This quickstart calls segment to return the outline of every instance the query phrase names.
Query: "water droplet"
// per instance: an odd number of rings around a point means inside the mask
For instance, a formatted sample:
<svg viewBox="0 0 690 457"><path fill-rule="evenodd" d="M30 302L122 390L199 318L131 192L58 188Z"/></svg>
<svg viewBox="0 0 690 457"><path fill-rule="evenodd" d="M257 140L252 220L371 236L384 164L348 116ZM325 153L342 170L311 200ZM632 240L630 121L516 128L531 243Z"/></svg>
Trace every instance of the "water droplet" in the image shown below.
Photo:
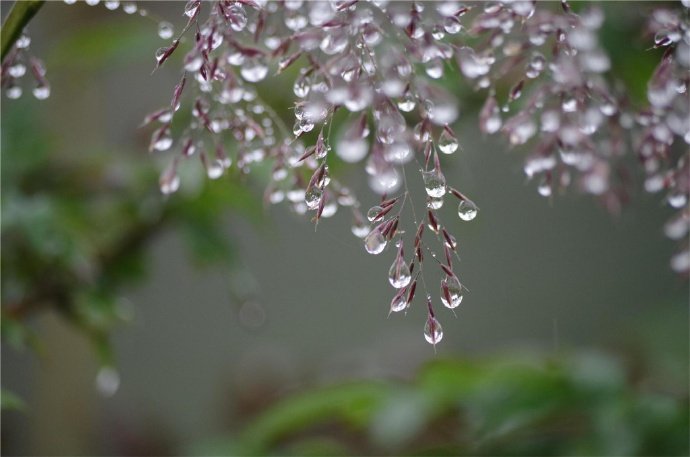
<svg viewBox="0 0 690 457"><path fill-rule="evenodd" d="M469 221L474 220L478 213L478 209L474 202L467 200L463 200L459 202L458 210L458 214L460 219L464 221Z"/></svg>
<svg viewBox="0 0 690 457"><path fill-rule="evenodd" d="M240 71L241 76L248 82L258 82L264 79L268 72L268 67L261 58L252 58L246 60Z"/></svg>
<svg viewBox="0 0 690 457"><path fill-rule="evenodd" d="M370 227L362 221L359 222L354 224L351 228L352 233L357 237L362 239L366 237L370 232Z"/></svg>
<svg viewBox="0 0 690 457"><path fill-rule="evenodd" d="M390 312L399 312L404 310L407 306L407 301L405 292L406 291L402 290L396 294L393 298L390 305Z"/></svg>
<svg viewBox="0 0 690 457"><path fill-rule="evenodd" d="M319 206L321 199L323 195L323 191L319 186L313 185L305 191L305 202L309 210L316 210Z"/></svg>
<svg viewBox="0 0 690 457"><path fill-rule="evenodd" d="M364 242L366 251L370 254L376 255L381 253L384 249L386 247L387 241L379 229L375 228L365 237Z"/></svg>
<svg viewBox="0 0 690 457"><path fill-rule="evenodd" d="M18 64L13 65L8 68L8 74L14 78L19 78L23 76L26 72L26 67L25 65L21 63L16 63Z"/></svg>
<svg viewBox="0 0 690 457"><path fill-rule="evenodd" d="M433 79L440 79L443 75L443 62L439 57L428 62L425 66L425 70L428 76Z"/></svg>
<svg viewBox="0 0 690 457"><path fill-rule="evenodd" d="M444 129L439 139L437 144L441 152L445 154L451 154L455 152L458 148L459 144L457 139L453 133L449 128L444 128Z"/></svg>
<svg viewBox="0 0 690 457"><path fill-rule="evenodd" d="M674 208L681 208L687 204L688 200L686 193L678 190L675 190L667 195L667 200L670 206Z"/></svg>
<svg viewBox="0 0 690 457"><path fill-rule="evenodd" d="M539 194L544 197L549 197L552 193L552 189L550 181L548 179L544 178L539 184L537 189Z"/></svg>
<svg viewBox="0 0 690 457"><path fill-rule="evenodd" d="M17 40L16 39L15 46L19 49L24 49L28 48L31 42L31 38L29 36L22 34L22 36L21 34Z"/></svg>
<svg viewBox="0 0 690 457"><path fill-rule="evenodd" d="M20 98L23 92L22 88L19 86L15 85L7 88L5 93L6 93L7 98L12 99L16 99Z"/></svg>
<svg viewBox="0 0 690 457"><path fill-rule="evenodd" d="M457 276L453 275L454 276L448 276L441 281L441 290L440 297L443 305L450 309L454 309L458 307L463 300L462 287Z"/></svg>
<svg viewBox="0 0 690 457"><path fill-rule="evenodd" d="M191 0L187 2L187 3L184 10L184 14L188 17L193 17L196 13L200 6L201 1L197 0Z"/></svg>
<svg viewBox="0 0 690 457"><path fill-rule="evenodd" d="M441 325L435 317L428 316L424 329L424 336L427 342L434 345L438 343L442 340L443 336L443 331Z"/></svg>
<svg viewBox="0 0 690 457"><path fill-rule="evenodd" d="M427 197L427 202L426 204L427 208L434 210L440 209L443 205L444 201L443 197L433 198L435 197Z"/></svg>
<svg viewBox="0 0 690 457"><path fill-rule="evenodd" d="M169 167L164 170L160 177L159 182L160 189L163 194L167 195L171 194L175 192L179 189L180 185L180 179L176 171L176 165L174 161Z"/></svg>
<svg viewBox="0 0 690 457"><path fill-rule="evenodd" d="M373 206L368 210L367 215L367 219L371 222L372 222L377 219L379 215L383 210L383 208L379 206Z"/></svg>
<svg viewBox="0 0 690 457"><path fill-rule="evenodd" d="M172 24L166 21L163 21L158 24L158 33L159 37L166 40L171 38L174 34L174 29Z"/></svg>
<svg viewBox="0 0 690 457"><path fill-rule="evenodd" d="M50 95L50 87L47 85L41 85L33 89L33 94L36 99L41 100L47 99Z"/></svg>
<svg viewBox="0 0 690 457"><path fill-rule="evenodd" d="M405 287L410 283L411 279L411 274L408 266L402 256L398 255L393 263L390 268L388 277L390 282L392 286L398 289Z"/></svg>
<svg viewBox="0 0 690 457"><path fill-rule="evenodd" d="M112 11L117 9L120 5L120 1L118 0L109 0L104 3L106 10L107 9Z"/></svg>
<svg viewBox="0 0 690 457"><path fill-rule="evenodd" d="M397 103L399 109L404 112L411 112L415 108L416 104L415 97L409 90L404 93L402 97Z"/></svg>
<svg viewBox="0 0 690 457"><path fill-rule="evenodd" d="M120 377L118 372L112 367L107 366L100 369L96 378L96 387L99 393L105 397L110 397L116 393L119 388L120 382Z"/></svg>
<svg viewBox="0 0 690 457"><path fill-rule="evenodd" d="M352 135L347 132L337 141L335 148L335 153L344 161L350 163L358 162L365 158L369 150L369 146L367 141L361 137Z"/></svg>
<svg viewBox="0 0 690 457"><path fill-rule="evenodd" d="M90 6L95 6L99 4L100 2L100 0L86 0L86 4Z"/></svg>
<svg viewBox="0 0 690 457"><path fill-rule="evenodd" d="M123 2L122 7L123 11L127 14L132 14L136 13L137 10L137 6L135 2Z"/></svg>
<svg viewBox="0 0 690 457"><path fill-rule="evenodd" d="M435 169L429 171L422 171L422 174L426 192L430 197L438 198L443 196L446 192L446 183L445 178L441 172Z"/></svg>

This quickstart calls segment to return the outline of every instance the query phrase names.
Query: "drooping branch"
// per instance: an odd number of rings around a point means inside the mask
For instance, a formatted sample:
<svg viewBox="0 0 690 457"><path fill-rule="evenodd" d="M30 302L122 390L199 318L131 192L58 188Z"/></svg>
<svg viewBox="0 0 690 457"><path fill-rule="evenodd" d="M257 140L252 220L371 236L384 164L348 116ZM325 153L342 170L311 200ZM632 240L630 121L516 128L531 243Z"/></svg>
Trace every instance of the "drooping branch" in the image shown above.
<svg viewBox="0 0 690 457"><path fill-rule="evenodd" d="M16 1L7 16L3 24L0 33L0 46L1 44L0 60L3 60L21 34L24 28L43 5L45 0L32 0L30 1Z"/></svg>

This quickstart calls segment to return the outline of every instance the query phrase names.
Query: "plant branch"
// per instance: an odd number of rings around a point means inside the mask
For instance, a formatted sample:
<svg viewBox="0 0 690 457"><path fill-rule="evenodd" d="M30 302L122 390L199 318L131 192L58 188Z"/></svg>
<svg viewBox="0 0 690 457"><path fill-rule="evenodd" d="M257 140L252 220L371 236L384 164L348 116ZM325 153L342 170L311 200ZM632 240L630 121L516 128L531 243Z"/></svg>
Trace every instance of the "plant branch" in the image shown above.
<svg viewBox="0 0 690 457"><path fill-rule="evenodd" d="M3 60L18 38L27 24L44 4L44 0L32 0L30 1L16 1L7 16L2 26L0 33L0 47L1 45L0 61Z"/></svg>

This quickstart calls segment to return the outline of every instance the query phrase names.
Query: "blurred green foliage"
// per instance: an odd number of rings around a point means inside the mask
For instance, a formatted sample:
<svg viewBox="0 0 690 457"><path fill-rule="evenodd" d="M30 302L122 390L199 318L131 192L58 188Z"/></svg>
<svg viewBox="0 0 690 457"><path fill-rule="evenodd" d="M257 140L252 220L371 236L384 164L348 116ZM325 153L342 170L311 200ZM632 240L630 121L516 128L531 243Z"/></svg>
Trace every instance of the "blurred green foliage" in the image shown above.
<svg viewBox="0 0 690 457"><path fill-rule="evenodd" d="M422 369L414 381L360 382L315 389L289 396L250 421L243 431L234 438L207 443L191 450L200 455L554 455L688 455L688 401L687 397L665 393L648 385L614 357L596 352L583 352L544 358L533 355L475 361L443 359L431 362Z"/></svg>
<svg viewBox="0 0 690 457"><path fill-rule="evenodd" d="M231 244L221 229L224 215L233 210L254 218L261 216L261 207L251 203L259 199L237 175L216 181L199 179L198 184L166 201L157 189L158 170L156 162L113 151L79 151L75 154L61 153L47 129L37 128L38 119L29 107L17 103L11 115L3 118L2 141L2 333L5 340L17 346L39 342L23 324L26 317L39 310L55 309L93 339L103 363L112 363L106 337L114 326L129 318L130 312L118 298L119 288L145 277L145 253L152 240L167 230L178 230L189 247L191 258L199 264L229 264L234 256Z"/></svg>

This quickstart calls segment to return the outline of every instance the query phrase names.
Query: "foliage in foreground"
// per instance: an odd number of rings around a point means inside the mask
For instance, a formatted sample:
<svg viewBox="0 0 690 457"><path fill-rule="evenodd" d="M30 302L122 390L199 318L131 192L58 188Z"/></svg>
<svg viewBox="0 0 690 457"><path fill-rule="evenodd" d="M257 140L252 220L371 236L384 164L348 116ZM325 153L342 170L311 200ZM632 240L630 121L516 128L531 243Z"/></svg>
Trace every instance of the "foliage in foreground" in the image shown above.
<svg viewBox="0 0 690 457"><path fill-rule="evenodd" d="M552 455L688 455L688 401L687 397L657 391L649 386L644 378L608 354L592 353L559 354L554 359L531 356L478 361L456 360L437 360L424 367L414 381L358 382L322 388L287 397L250 422L243 432L232 439L218 440L198 447L193 451L205 455Z"/></svg>

